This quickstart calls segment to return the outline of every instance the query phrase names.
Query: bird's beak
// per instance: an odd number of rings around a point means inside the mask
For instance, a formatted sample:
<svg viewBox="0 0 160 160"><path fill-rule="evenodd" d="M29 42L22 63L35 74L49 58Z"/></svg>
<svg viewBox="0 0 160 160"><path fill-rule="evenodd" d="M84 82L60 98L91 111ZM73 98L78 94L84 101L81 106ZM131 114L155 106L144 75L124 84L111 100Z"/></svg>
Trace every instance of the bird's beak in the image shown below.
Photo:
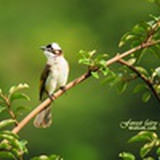
<svg viewBox="0 0 160 160"><path fill-rule="evenodd" d="M45 46L41 46L40 49L44 51L46 48Z"/></svg>

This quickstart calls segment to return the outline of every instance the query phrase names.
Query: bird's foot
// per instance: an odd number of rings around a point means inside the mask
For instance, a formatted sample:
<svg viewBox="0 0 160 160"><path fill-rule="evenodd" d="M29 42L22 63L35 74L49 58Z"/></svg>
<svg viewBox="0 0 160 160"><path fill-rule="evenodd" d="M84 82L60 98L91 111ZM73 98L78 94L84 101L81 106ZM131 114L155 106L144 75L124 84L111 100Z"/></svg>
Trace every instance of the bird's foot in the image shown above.
<svg viewBox="0 0 160 160"><path fill-rule="evenodd" d="M53 101L57 98L54 96L54 94L49 95L51 94L48 95L51 101Z"/></svg>
<svg viewBox="0 0 160 160"><path fill-rule="evenodd" d="M61 86L60 89L64 92L66 92L66 90L65 86Z"/></svg>

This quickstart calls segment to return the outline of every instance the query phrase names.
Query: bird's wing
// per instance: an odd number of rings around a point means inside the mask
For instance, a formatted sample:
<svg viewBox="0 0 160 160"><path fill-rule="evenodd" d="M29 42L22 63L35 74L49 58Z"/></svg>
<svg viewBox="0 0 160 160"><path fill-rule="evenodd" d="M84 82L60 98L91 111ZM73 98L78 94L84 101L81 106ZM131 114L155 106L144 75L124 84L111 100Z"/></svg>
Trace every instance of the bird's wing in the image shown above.
<svg viewBox="0 0 160 160"><path fill-rule="evenodd" d="M40 81L40 86L39 99L42 100L43 93L48 91L45 90L45 84L48 76L50 72L50 65L47 64L44 69L41 76Z"/></svg>

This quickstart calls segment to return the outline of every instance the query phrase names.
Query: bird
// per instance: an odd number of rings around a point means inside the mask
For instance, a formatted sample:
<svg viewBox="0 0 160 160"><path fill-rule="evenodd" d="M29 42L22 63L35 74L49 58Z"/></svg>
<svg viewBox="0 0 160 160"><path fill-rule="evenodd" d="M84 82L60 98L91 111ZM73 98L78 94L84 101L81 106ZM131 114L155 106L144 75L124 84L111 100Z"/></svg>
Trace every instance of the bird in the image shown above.
<svg viewBox="0 0 160 160"><path fill-rule="evenodd" d="M62 50L58 43L53 42L53 43L41 47L42 50L47 59L47 62L45 66L41 75L40 82L39 97L40 101L43 101L46 97L50 97L52 100L52 96L56 90L60 89L64 89L68 79L69 70L69 66L68 62L65 58ZM38 113L34 121L34 123L35 127L40 128L45 128L49 127L52 123L51 104Z"/></svg>

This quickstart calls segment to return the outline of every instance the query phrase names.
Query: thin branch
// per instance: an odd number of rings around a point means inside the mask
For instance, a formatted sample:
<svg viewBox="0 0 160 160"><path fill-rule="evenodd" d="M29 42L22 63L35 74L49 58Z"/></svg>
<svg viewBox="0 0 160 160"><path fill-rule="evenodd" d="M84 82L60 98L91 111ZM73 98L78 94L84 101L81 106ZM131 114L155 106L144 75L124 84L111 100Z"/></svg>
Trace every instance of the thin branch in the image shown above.
<svg viewBox="0 0 160 160"><path fill-rule="evenodd" d="M12 110L11 108L11 104L7 96L6 96L2 94L1 95L1 96L5 102L5 103L7 107L7 111L8 113L11 117L11 118L15 120L15 124L17 127L18 123L18 120L17 122L16 116Z"/></svg>
<svg viewBox="0 0 160 160"><path fill-rule="evenodd" d="M148 34L148 35L145 41L143 42L147 42L151 41L154 34L156 32L160 25L160 19L159 22L158 20L154 26L153 26Z"/></svg>
<svg viewBox="0 0 160 160"><path fill-rule="evenodd" d="M118 59L120 60L118 62L123 65L126 66L130 69L137 74L137 76L141 78L146 84L149 88L155 97L158 101L160 104L160 97L156 91L151 80L147 78L144 74L140 73L134 66L129 64L129 63L122 59Z"/></svg>
<svg viewBox="0 0 160 160"><path fill-rule="evenodd" d="M20 122L19 123L15 128L13 128L12 132L14 133L18 133L25 125L41 111L47 106L52 103L51 98L48 98L44 101L32 111ZM106 62L106 66L108 66L117 62L121 59L129 55L142 49L147 48L149 47L157 44L160 43L160 40L156 40L158 41L151 42L147 42L140 45L127 51L117 55ZM88 71L82 75L66 85L65 87L65 91L63 90L59 90L52 96L53 100L57 99L59 97L64 94L64 92L70 89L87 79L91 76L91 71ZM96 70L98 71L98 67Z"/></svg>

